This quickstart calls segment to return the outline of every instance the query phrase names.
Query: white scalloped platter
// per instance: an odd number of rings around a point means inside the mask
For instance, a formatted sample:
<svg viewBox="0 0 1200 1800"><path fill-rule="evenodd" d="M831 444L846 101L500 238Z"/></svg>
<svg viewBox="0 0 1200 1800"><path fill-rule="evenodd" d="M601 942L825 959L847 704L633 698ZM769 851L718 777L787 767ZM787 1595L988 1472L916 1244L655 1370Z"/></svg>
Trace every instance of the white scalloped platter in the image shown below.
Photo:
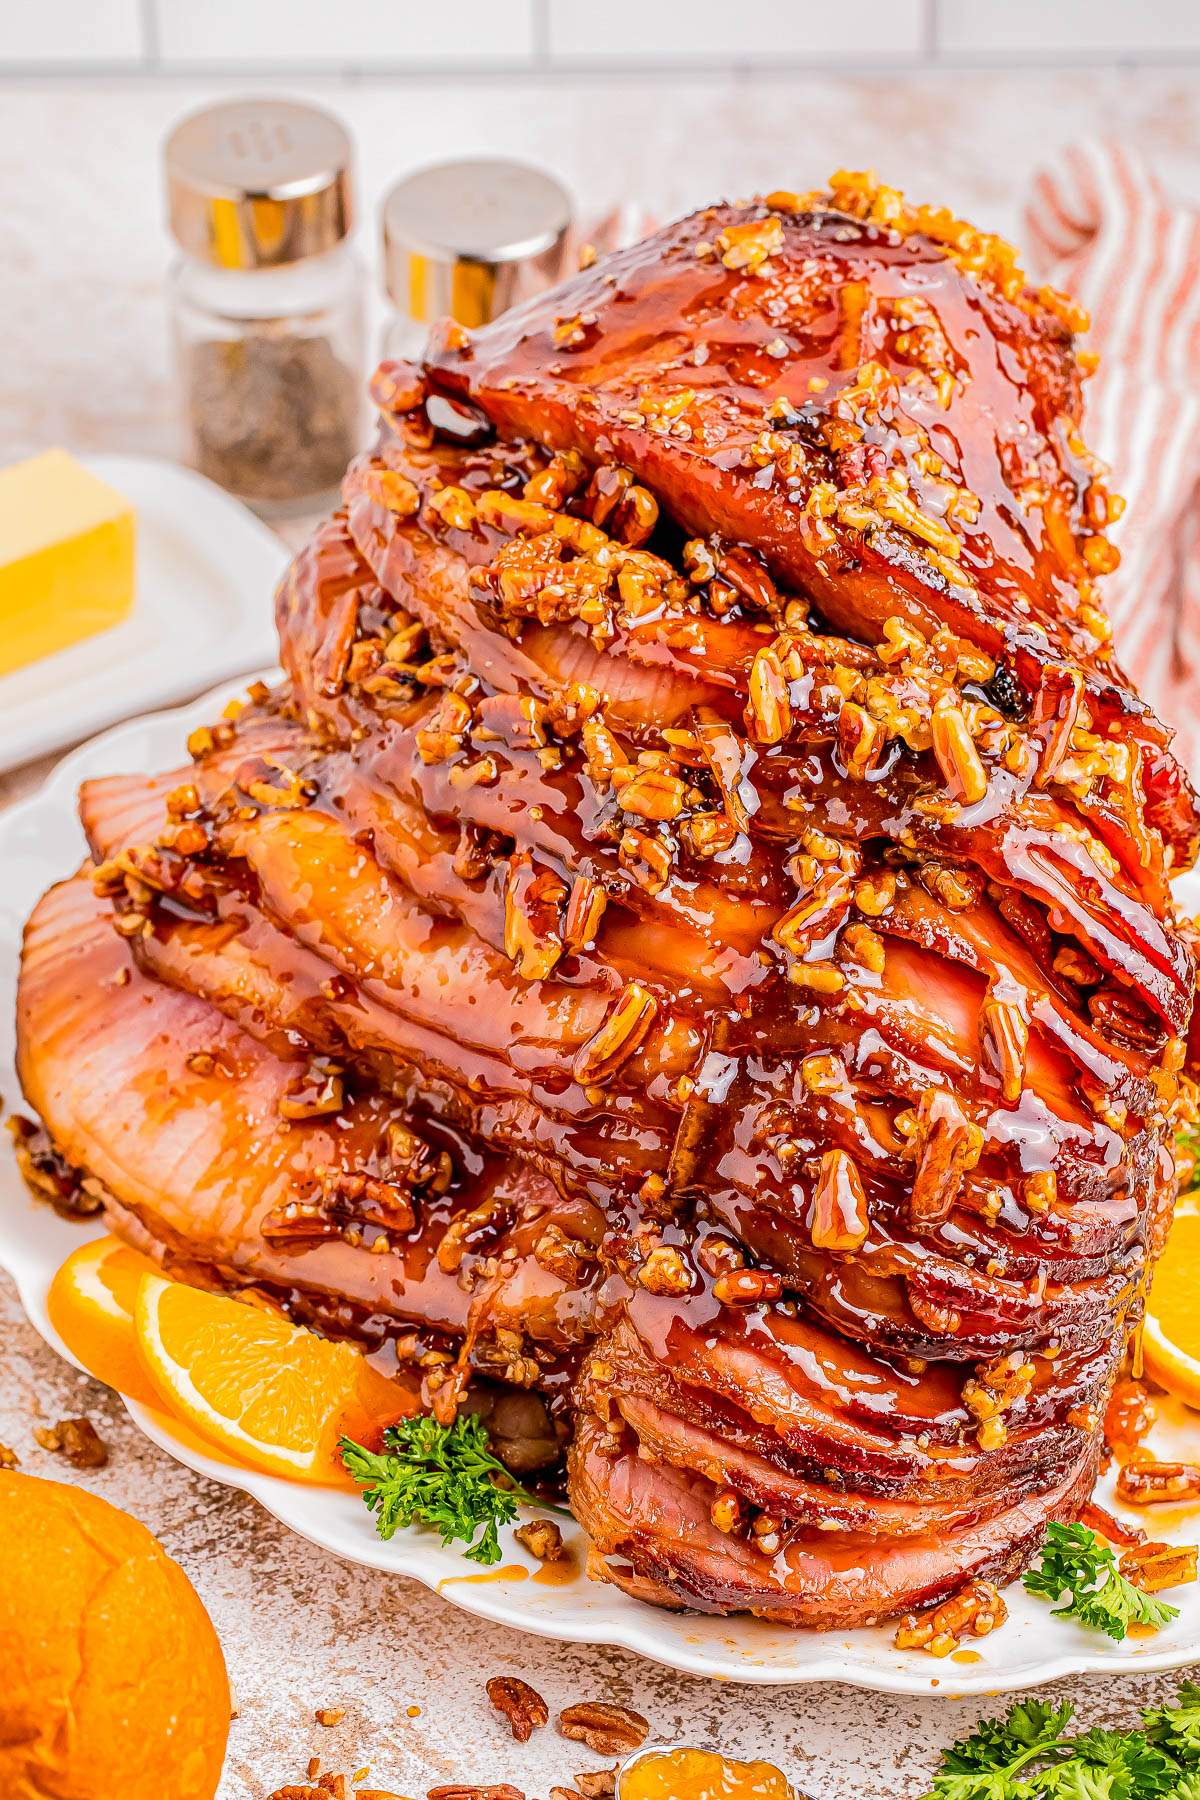
<svg viewBox="0 0 1200 1800"><path fill-rule="evenodd" d="M577 1570L572 1580L548 1584L539 1579L539 1568L506 1531L500 1571L480 1571L418 1527L379 1541L366 1508L352 1493L310 1488L246 1471L176 1435L168 1417L127 1401L137 1425L170 1455L213 1480L245 1491L300 1535L352 1562L413 1577L470 1612L545 1637L625 1647L681 1671L741 1682L784 1684L839 1680L884 1692L957 1696L1019 1689L1078 1673L1168 1669L1200 1660L1200 1583L1173 1591L1181 1615L1167 1631L1118 1644L1049 1615L1048 1608L1015 1585L1006 1590L1011 1620L961 1662L895 1651L890 1627L821 1634L797 1631L749 1618L725 1619L660 1611L585 1578L583 1533L568 1537ZM39 794L0 817L0 1092L10 1104L18 1095L13 1067L13 1001L22 924L42 890L77 867L85 848L74 810L75 791L83 778L111 772L155 772L181 760L185 737L244 683L184 708L131 721L91 741L60 764ZM67 1354L46 1317L46 1295L53 1272L90 1230L68 1223L31 1199L8 1152L0 1151L0 1264L12 1275L33 1325L61 1355ZM1200 1416L1178 1407L1150 1440L1163 1456L1200 1457ZM1152 1534L1168 1541L1196 1541L1200 1513L1164 1529L1148 1518ZM1096 1498L1114 1510L1110 1482L1104 1481ZM1188 878L1192 906L1200 902L1200 882Z"/></svg>

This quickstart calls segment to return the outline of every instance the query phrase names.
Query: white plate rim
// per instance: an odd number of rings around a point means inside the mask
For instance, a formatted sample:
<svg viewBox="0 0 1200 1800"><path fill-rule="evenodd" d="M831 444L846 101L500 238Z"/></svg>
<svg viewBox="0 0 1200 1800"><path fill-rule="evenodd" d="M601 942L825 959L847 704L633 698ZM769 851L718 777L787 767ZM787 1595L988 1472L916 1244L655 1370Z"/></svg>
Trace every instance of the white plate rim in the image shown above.
<svg viewBox="0 0 1200 1800"><path fill-rule="evenodd" d="M371 1531L369 1517L353 1495L311 1489L214 1460L173 1438L166 1418L133 1401L123 1400L131 1419L150 1440L197 1474L251 1496L290 1530L347 1561L411 1577L472 1614L540 1637L624 1648L683 1673L748 1684L786 1686L834 1680L876 1692L956 1698L1011 1692L1082 1674L1131 1674L1180 1668L1200 1659L1200 1585L1171 1636L1114 1643L1055 1619L1014 1586L1004 1590L1013 1613L1025 1608L1040 1653L1019 1660L1004 1657L1010 1627L979 1643L984 1660L968 1667L893 1649L891 1625L845 1633L794 1631L749 1619L662 1612L602 1585L580 1583L579 1607L530 1608L517 1582L474 1582L475 1570L416 1527L384 1543ZM39 791L0 815L0 864L34 824L39 844L53 838L56 825L78 847L83 839L74 816L74 792L85 775L123 769L148 772L182 758L186 734L257 677L250 674L183 707L139 716L100 734L62 759ZM50 1277L65 1251L98 1229L66 1224L26 1194L14 1166L0 1162L0 1265L12 1278L32 1326L57 1353L79 1368L50 1323L45 1306ZM15 978L13 939L27 905L0 888L0 974L7 985ZM12 1022L0 1018L0 1093L20 1098L9 1064ZM504 1533L505 1562L535 1573L537 1565ZM334 1530L324 1518L343 1510L346 1501L364 1530ZM38 866L38 881L58 880L75 866L68 855L52 870ZM784 1659L764 1654L766 1633L796 1653ZM1115 1511L1110 1483L1097 1490L1100 1501ZM1045 1640L1061 1639L1061 1648L1046 1652ZM1200 1424L1197 1420L1192 1453L1200 1448ZM271 681L279 673L268 669L256 678ZM547 1595L567 1595L568 1588L548 1588ZM724 1647L708 1646L719 1633Z"/></svg>

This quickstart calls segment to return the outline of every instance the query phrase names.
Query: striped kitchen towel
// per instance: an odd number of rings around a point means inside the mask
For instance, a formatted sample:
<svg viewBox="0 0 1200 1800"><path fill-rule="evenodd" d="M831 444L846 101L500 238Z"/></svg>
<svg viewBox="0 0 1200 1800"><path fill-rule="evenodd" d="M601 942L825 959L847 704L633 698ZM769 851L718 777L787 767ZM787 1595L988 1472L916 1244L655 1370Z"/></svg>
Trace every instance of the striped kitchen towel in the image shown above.
<svg viewBox="0 0 1200 1800"><path fill-rule="evenodd" d="M1200 214L1167 198L1152 172L1135 153L1107 139L1074 145L1036 178L1025 212L1025 245L1036 276L1071 294L1092 316L1087 346L1100 353L1099 371L1085 386L1084 434L1090 448L1112 468L1111 488L1127 498L1127 510L1112 532L1123 562L1103 583L1119 659L1160 716L1177 731L1175 749L1195 777L1200 777Z"/></svg>

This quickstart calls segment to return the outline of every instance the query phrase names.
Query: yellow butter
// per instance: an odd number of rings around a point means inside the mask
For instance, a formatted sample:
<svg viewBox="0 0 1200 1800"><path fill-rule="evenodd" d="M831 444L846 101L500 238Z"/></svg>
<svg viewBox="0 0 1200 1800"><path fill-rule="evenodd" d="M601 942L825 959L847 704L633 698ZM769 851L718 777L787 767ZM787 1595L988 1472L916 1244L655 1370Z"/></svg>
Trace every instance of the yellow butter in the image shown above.
<svg viewBox="0 0 1200 1800"><path fill-rule="evenodd" d="M0 471L0 676L118 623L130 613L134 596L135 521L132 505L62 450L52 450Z"/></svg>

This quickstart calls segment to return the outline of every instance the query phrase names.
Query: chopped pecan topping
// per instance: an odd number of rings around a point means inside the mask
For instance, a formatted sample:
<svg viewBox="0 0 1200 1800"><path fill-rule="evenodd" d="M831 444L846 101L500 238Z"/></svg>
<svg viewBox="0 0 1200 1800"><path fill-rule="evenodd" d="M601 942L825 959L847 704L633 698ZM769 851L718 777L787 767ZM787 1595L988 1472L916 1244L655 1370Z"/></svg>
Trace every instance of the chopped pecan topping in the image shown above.
<svg viewBox="0 0 1200 1800"><path fill-rule="evenodd" d="M717 243L723 265L732 270L744 269L754 272L760 269L768 257L783 247L783 232L780 218L773 216L727 226L718 234Z"/></svg>
<svg viewBox="0 0 1200 1800"><path fill-rule="evenodd" d="M400 519L410 518L417 513L420 507L420 491L413 481L398 471L374 466L368 474L364 487L369 497Z"/></svg>
<svg viewBox="0 0 1200 1800"><path fill-rule="evenodd" d="M923 1614L908 1614L901 1620L895 1636L896 1647L902 1649L920 1648L937 1657L946 1657L956 1649L961 1638L967 1634L986 1636L1007 1620L1007 1607L995 1586L986 1580L970 1581L947 1601Z"/></svg>
<svg viewBox="0 0 1200 1800"><path fill-rule="evenodd" d="M686 782L666 769L626 765L612 770L611 781L623 810L648 820L662 822L676 819L683 810L687 790Z"/></svg>
<svg viewBox="0 0 1200 1800"><path fill-rule="evenodd" d="M963 1403L979 1422L977 1437L983 1449L998 1449L1006 1441L1007 1429L1000 1415L1028 1396L1036 1374L1034 1365L1026 1360L1022 1352L1015 1350L993 1364L979 1367L974 1377L968 1379L962 1390Z"/></svg>
<svg viewBox="0 0 1200 1800"><path fill-rule="evenodd" d="M746 726L754 742L766 745L782 743L791 730L792 716L788 693L788 684L775 647L766 647L756 653L751 666L749 681L749 697L746 709Z"/></svg>
<svg viewBox="0 0 1200 1800"><path fill-rule="evenodd" d="M688 1293L692 1286L692 1274L682 1254L677 1248L659 1245L650 1251L637 1273L638 1284L651 1293L661 1296L678 1296Z"/></svg>
<svg viewBox="0 0 1200 1800"><path fill-rule="evenodd" d="M283 1118L296 1121L338 1112L342 1109L344 1098L341 1066L321 1055L310 1059L303 1073L294 1077L287 1085L278 1102L279 1112Z"/></svg>
<svg viewBox="0 0 1200 1800"><path fill-rule="evenodd" d="M982 1003L979 1018L979 1034L984 1066L999 1082L1002 1101L1014 1106L1020 1098L1024 1083L1029 1027L1019 1007L1013 1002L990 995Z"/></svg>
<svg viewBox="0 0 1200 1800"><path fill-rule="evenodd" d="M839 1251L857 1250L865 1241L870 1227L868 1204L856 1163L848 1153L835 1149L823 1153L812 1205L811 1237L816 1247Z"/></svg>
<svg viewBox="0 0 1200 1800"><path fill-rule="evenodd" d="M543 1519L532 1519L516 1528L513 1535L538 1561L547 1562L561 1561L566 1553L560 1528L554 1521Z"/></svg>
<svg viewBox="0 0 1200 1800"><path fill-rule="evenodd" d="M550 974L565 949L563 909L567 899L567 888L553 871L536 866L528 852L518 852L510 858L505 897L505 952L517 965L519 973L527 980L543 979Z"/></svg>
<svg viewBox="0 0 1200 1800"><path fill-rule="evenodd" d="M952 705L942 705L934 709L931 724L932 745L935 757L952 797L969 805L981 800L988 792L988 775L970 734L962 708Z"/></svg>
<svg viewBox="0 0 1200 1800"><path fill-rule="evenodd" d="M748 1307L778 1299L782 1293L782 1279L777 1273L759 1269L738 1269L719 1274L713 1282L713 1295L721 1304Z"/></svg>
<svg viewBox="0 0 1200 1800"><path fill-rule="evenodd" d="M566 947L576 951L593 947L607 903L607 893L586 875L577 875L573 883L567 905L563 934Z"/></svg>
<svg viewBox="0 0 1200 1800"><path fill-rule="evenodd" d="M582 1269L595 1259L590 1246L569 1236L557 1223L552 1221L546 1225L534 1248L534 1259L541 1268L569 1286L576 1285Z"/></svg>
<svg viewBox="0 0 1200 1800"><path fill-rule="evenodd" d="M910 1196L910 1216L915 1230L946 1219L957 1200L964 1174L976 1166L982 1151L983 1131L968 1118L953 1095L943 1090L926 1089L915 1114L900 1115L895 1122L897 1129L903 1131L902 1119L908 1123L907 1154L916 1159L917 1167Z"/></svg>
<svg viewBox="0 0 1200 1800"><path fill-rule="evenodd" d="M686 847L694 856L705 858L716 856L730 849L736 840L738 833L731 819L723 813L703 813L693 815L681 821L680 835Z"/></svg>
<svg viewBox="0 0 1200 1800"><path fill-rule="evenodd" d="M740 1496L734 1488L726 1486L719 1490L710 1507L710 1519L714 1526L724 1534L729 1535L736 1533L744 1524L744 1507Z"/></svg>
<svg viewBox="0 0 1200 1800"><path fill-rule="evenodd" d="M631 980L610 1008L602 1024L588 1041L577 1052L573 1067L574 1078L581 1085L601 1085L611 1079L622 1065L636 1050L649 1032L657 1013L657 1002L640 983Z"/></svg>

